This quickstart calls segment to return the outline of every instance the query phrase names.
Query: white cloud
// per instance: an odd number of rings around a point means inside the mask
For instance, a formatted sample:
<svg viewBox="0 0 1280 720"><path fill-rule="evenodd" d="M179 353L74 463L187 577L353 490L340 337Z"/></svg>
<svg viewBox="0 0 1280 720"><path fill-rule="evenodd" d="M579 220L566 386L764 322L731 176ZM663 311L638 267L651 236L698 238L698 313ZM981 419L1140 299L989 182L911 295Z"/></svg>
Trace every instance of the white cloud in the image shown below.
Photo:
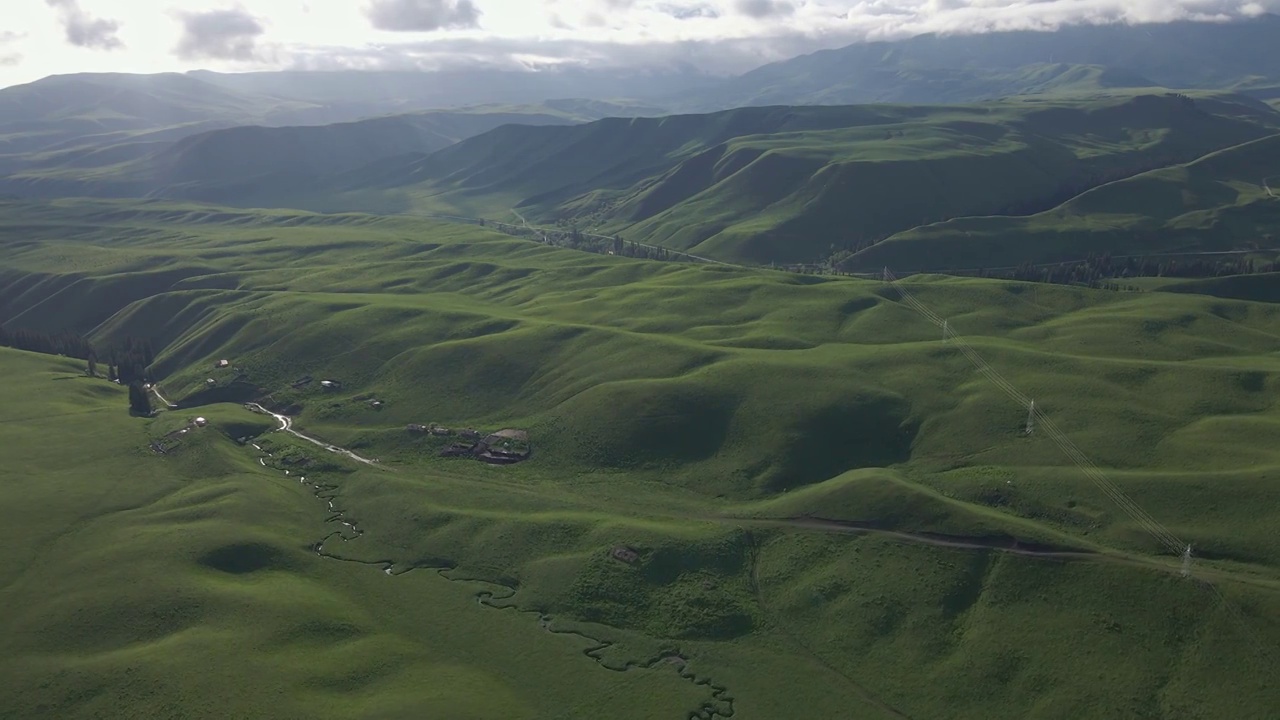
<svg viewBox="0 0 1280 720"><path fill-rule="evenodd" d="M927 32L964 33L1017 29L1051 29L1074 23L1161 22L1183 19L1220 20L1280 12L1280 0L325 0L243 0L243 7L234 0L4 0L5 33L20 35L4 43L5 58L22 57L21 63L0 67L0 86L49 74L90 70L140 72L210 67L214 69L269 68L287 66L428 66L446 61L452 53L469 61L478 58L500 63L520 63L536 57L578 63L683 62L714 72L740 71L763 62L865 39L896 39ZM71 28L63 22L73 12L83 20L78 46L67 43ZM224 23L192 29L191 17L221 18ZM432 32L429 46L397 29ZM110 54L96 50L121 44Z"/></svg>
<svg viewBox="0 0 1280 720"><path fill-rule="evenodd" d="M48 6L55 9L64 28L66 41L71 44L80 47L107 50L115 50L123 48L123 44L117 36L121 25L117 20L95 17L84 11L76 0L45 0Z"/></svg>
<svg viewBox="0 0 1280 720"><path fill-rule="evenodd" d="M396 32L431 32L439 30L462 28L473 28L479 26L480 11L472 0L372 0L365 11L374 28Z"/></svg>
<svg viewBox="0 0 1280 720"><path fill-rule="evenodd" d="M217 9L200 12L183 11L178 13L183 25L183 33L175 49L175 54L183 60L221 60L250 61L258 57L257 39L266 32L261 22L246 10L236 9Z"/></svg>

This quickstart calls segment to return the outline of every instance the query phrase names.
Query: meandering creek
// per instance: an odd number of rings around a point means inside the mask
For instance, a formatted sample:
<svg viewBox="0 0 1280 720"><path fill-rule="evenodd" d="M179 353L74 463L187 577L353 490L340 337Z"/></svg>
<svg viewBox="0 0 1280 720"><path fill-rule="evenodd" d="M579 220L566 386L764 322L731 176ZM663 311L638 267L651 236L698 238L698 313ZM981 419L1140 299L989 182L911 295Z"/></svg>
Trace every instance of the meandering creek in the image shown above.
<svg viewBox="0 0 1280 720"><path fill-rule="evenodd" d="M483 582L496 590L479 592L475 597L481 606L494 610L534 615L541 628L551 634L577 637L589 643L581 652L600 667L613 672L625 672L636 669L652 669L661 666L671 667L683 680L710 689L710 699L685 715L686 720L712 720L731 717L735 714L734 699L726 687L716 684L709 678L698 676L688 668L688 659L677 651L662 654L645 662L629 661L621 666L613 665L604 660L604 652L614 644L577 631L556 629L552 625L552 617L536 611L523 611L511 605L497 604L514 596L517 588L491 582ZM325 521L340 526L313 544L312 548L318 556L328 559L379 568L386 576L397 576L416 570L434 571L441 577L452 582L480 582L450 577L453 565L427 566L423 565L399 566L392 560L369 561L344 557L327 550L326 546L336 538L343 543L359 539L365 532L354 522L345 518L345 511L336 505L338 486L310 481L305 475L297 475L298 482L309 488L315 497L325 502L330 516ZM293 429L291 418L268 411L256 403L250 403L250 409L273 416L281 424L277 431L284 431L335 453L341 454L367 465L375 465L377 461L361 457L350 451L307 436ZM257 444L252 444L253 448L262 453L258 460L263 467L271 467L267 462L273 455ZM285 475L294 477L291 470L284 470Z"/></svg>

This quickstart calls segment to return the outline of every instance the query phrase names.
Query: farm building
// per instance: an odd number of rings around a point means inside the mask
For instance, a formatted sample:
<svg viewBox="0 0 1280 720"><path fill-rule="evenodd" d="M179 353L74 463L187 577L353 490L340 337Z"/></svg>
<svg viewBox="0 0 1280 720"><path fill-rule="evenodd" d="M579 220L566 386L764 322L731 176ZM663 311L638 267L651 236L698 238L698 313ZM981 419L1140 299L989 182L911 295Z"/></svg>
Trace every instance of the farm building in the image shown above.
<svg viewBox="0 0 1280 720"><path fill-rule="evenodd" d="M219 359L215 364L215 369L221 369L226 368L230 366L229 360L225 359Z"/></svg>

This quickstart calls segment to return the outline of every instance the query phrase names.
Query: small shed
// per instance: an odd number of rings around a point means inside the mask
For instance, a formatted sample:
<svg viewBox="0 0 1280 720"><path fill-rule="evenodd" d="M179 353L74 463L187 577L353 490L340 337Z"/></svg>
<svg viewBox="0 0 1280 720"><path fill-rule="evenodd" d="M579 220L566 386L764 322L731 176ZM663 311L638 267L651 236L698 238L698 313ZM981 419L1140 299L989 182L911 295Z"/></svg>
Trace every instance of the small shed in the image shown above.
<svg viewBox="0 0 1280 720"><path fill-rule="evenodd" d="M328 390L333 390L341 388L341 383L337 381L333 380L322 380L320 384L324 388Z"/></svg>
<svg viewBox="0 0 1280 720"><path fill-rule="evenodd" d="M206 385L208 386L212 386L216 385L216 380L212 378L208 378L207 380L206 378Z"/></svg>
<svg viewBox="0 0 1280 720"><path fill-rule="evenodd" d="M417 434L422 434L427 432L427 426L420 424L408 424L406 427L406 431L410 433Z"/></svg>
<svg viewBox="0 0 1280 720"><path fill-rule="evenodd" d="M639 558L639 554L631 548L624 546L615 546L611 551L611 556L615 559L628 564L634 564Z"/></svg>
<svg viewBox="0 0 1280 720"><path fill-rule="evenodd" d="M225 359L219 359L215 364L215 369L219 369L226 368L230 366L229 360Z"/></svg>
<svg viewBox="0 0 1280 720"><path fill-rule="evenodd" d="M208 423L207 419L203 417L198 417L194 419L194 424L198 427L205 427Z"/></svg>

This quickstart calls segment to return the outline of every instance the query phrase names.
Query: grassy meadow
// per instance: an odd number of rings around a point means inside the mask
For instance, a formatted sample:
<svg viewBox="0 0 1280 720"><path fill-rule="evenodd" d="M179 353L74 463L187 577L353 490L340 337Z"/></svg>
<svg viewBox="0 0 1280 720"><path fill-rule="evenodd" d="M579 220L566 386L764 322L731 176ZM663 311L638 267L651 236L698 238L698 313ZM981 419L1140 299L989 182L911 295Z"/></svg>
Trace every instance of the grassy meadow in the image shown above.
<svg viewBox="0 0 1280 720"><path fill-rule="evenodd" d="M574 127L502 127L428 155L392 158L349 172L337 172L308 184L241 186L234 192L203 195L199 185L176 189L170 196L249 206L401 213L449 213L512 221L512 207L533 222L577 227L738 263L757 265L820 261L837 250L861 248L898 233L959 218L1029 214L1049 209L1092 187L1198 158L1276 133L1280 116L1258 100L1199 91L1190 95L1147 89L1101 91L1084 95L1035 95L969 105L935 106L880 105L740 108L716 113L655 118L610 118Z"/></svg>
<svg viewBox="0 0 1280 720"><path fill-rule="evenodd" d="M83 376L83 362L6 350L1 479L17 522L0 592L6 606L3 704L18 716L530 717L941 718L1268 718L1280 703L1270 672L1280 638L1280 547L1277 506L1280 313L1273 305L1187 292L1120 292L917 275L906 286L1035 403L1139 505L1197 552L1193 578L1041 434L1025 435L1019 409L883 282L625 259L556 249L477 228L398 218L240 210L159 202L0 203L0 321L8 327L81 332L104 347L132 336L152 341L161 391L181 407L148 419L129 417L124 389ZM533 458L509 468L438 456L449 440L407 432L411 423L530 431ZM295 416L295 429L379 460L363 466L284 433L239 406L250 399ZM146 446L199 413L212 420L160 456ZM638 552L634 564L610 557L618 545ZM234 442L247 433L271 456ZM299 476L333 500L332 513Z"/></svg>
<svg viewBox="0 0 1280 720"><path fill-rule="evenodd" d="M1024 217L996 216L960 218L914 228L851 256L845 263L849 269L870 269L888 266L914 271L966 270L1077 260L1088 254L1155 256L1173 254L1185 259L1253 249L1259 258L1274 258L1275 227L1280 220L1280 200L1273 189L1280 181L1273 171L1280 160L1280 133L1209 154L1192 162L1151 171L1093 188L1050 210Z"/></svg>

